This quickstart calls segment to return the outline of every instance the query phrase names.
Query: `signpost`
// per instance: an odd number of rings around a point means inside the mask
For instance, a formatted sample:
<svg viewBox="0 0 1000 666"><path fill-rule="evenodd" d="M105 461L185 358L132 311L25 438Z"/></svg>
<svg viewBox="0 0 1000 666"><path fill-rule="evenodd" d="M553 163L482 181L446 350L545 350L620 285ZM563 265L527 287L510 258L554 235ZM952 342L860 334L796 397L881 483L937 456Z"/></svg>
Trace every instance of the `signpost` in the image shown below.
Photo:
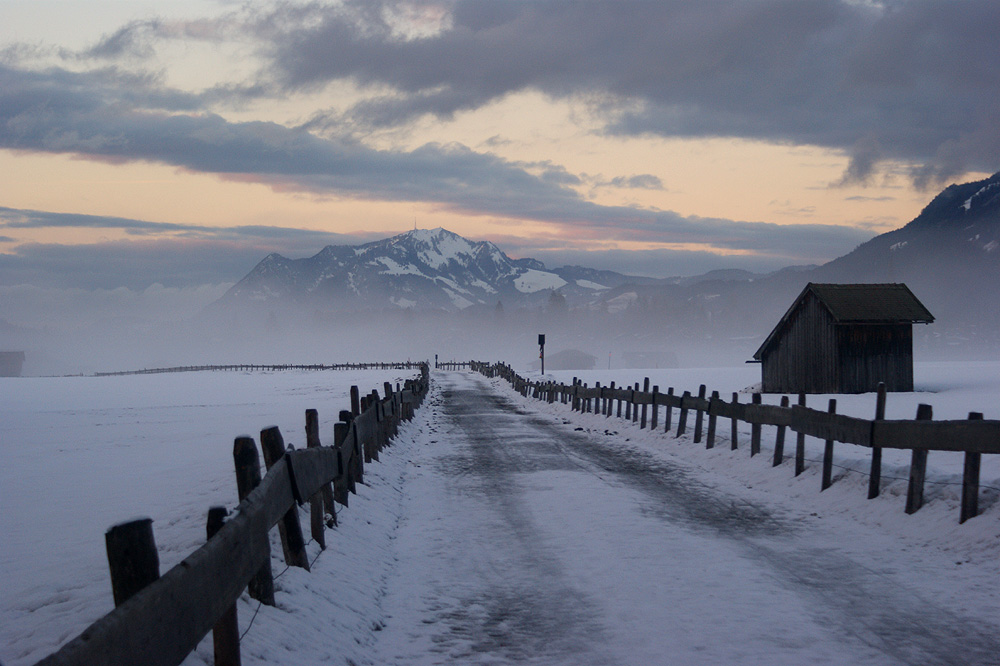
<svg viewBox="0 0 1000 666"><path fill-rule="evenodd" d="M541 374L544 376L545 373L544 368L544 352L545 338L545 334L538 334L538 342L540 349L541 370Z"/></svg>

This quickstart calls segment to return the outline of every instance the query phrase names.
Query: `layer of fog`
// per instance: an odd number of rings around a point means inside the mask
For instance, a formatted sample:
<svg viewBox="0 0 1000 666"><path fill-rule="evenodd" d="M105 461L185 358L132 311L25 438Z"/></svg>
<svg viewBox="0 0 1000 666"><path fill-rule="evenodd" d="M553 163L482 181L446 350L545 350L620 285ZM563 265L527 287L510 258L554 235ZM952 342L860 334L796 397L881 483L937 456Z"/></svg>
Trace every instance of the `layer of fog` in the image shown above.
<svg viewBox="0 0 1000 666"><path fill-rule="evenodd" d="M672 301L640 292L621 309L584 307L541 308L478 306L455 313L390 310L346 313L303 309L264 307L225 311L210 306L229 285L216 285L187 289L152 287L139 293L120 288L112 291L50 290L33 287L0 287L0 350L25 351L24 375L80 374L206 364L303 364L393 360L503 360L526 372L538 358L538 333L546 334L546 354L550 361L558 352L576 349L592 356L596 368L733 366L749 360L801 287L781 288L768 298L749 298L739 288L725 295L680 296ZM914 347L917 360L948 358L997 358L997 332L988 344L976 344L940 325L914 327Z"/></svg>

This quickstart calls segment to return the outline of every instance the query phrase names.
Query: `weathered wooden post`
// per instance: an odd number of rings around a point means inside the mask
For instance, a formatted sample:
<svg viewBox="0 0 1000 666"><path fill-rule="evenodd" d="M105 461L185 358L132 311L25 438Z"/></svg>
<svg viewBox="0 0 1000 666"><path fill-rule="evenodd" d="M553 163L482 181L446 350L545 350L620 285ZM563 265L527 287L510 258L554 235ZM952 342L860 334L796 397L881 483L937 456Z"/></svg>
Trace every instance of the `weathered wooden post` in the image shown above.
<svg viewBox="0 0 1000 666"><path fill-rule="evenodd" d="M298 566L308 571L310 567L305 549L305 544L299 519L297 506L293 503L278 524L286 563L290 566ZM262 430L260 436L262 449L266 467L269 471L284 456L285 448L283 438L277 425Z"/></svg>
<svg viewBox="0 0 1000 666"><path fill-rule="evenodd" d="M624 417L626 421L631 421L632 417L632 406L634 399L634 389L630 388L628 389L629 395L626 400L625 411L625 417Z"/></svg>
<svg viewBox="0 0 1000 666"><path fill-rule="evenodd" d="M238 624L237 607L234 602L218 620L213 628L214 666L240 666L241 662L239 629ZM223 526L228 512L225 507L219 506L209 508L207 520L207 539L210 540Z"/></svg>
<svg viewBox="0 0 1000 666"><path fill-rule="evenodd" d="M690 398L690 391L684 391L681 398L680 412L677 431L675 437L679 438L686 432L686 426L688 410L688 405Z"/></svg>
<svg viewBox="0 0 1000 666"><path fill-rule="evenodd" d="M641 408L640 429L645 429L647 424L648 408L644 398ZM650 388L650 378L645 376L643 384L643 393L648 395Z"/></svg>
<svg viewBox="0 0 1000 666"><path fill-rule="evenodd" d="M756 421L756 416L754 421L751 426L751 446L750 455L752 457L760 452L761 442L761 436L762 424ZM762 404L762 397L760 393L755 392L752 396L752 405L758 405Z"/></svg>
<svg viewBox="0 0 1000 666"><path fill-rule="evenodd" d="M822 472L821 491L827 489L832 483L832 472L834 445L834 440L829 439L825 440ZM837 402L836 399L829 399L828 413L835 414Z"/></svg>
<svg viewBox="0 0 1000 666"><path fill-rule="evenodd" d="M731 435L730 439L731 443L731 450L738 450L738 426L739 420L738 416L734 413L730 420L731 422ZM738 392L732 392L732 404L735 412L737 408L736 407L739 403L739 396Z"/></svg>
<svg viewBox="0 0 1000 666"><path fill-rule="evenodd" d="M604 406L604 414L606 418L610 418L613 408L614 403L614 399L613 394L615 390L615 383L613 380L610 384L610 389L611 393L608 398L606 398Z"/></svg>
<svg viewBox="0 0 1000 666"><path fill-rule="evenodd" d="M805 470L805 434L798 431L796 438L796 443L795 466L794 475L798 476ZM799 406L806 407L806 393L799 393L797 403Z"/></svg>
<svg viewBox="0 0 1000 666"><path fill-rule="evenodd" d="M704 412L699 405L696 409L694 440L694 443L701 443L702 435L704 416ZM698 397L699 403L706 398L706 385L702 384L699 387Z"/></svg>
<svg viewBox="0 0 1000 666"><path fill-rule="evenodd" d="M658 424L658 404L659 388L657 384L652 387L651 404L651 411L650 430L656 431Z"/></svg>
<svg viewBox="0 0 1000 666"><path fill-rule="evenodd" d="M783 450L784 448L786 425L779 425L777 429L776 439L774 452L772 466L779 466L783 460ZM789 405L789 400L788 396L782 396L780 403L781 408L787 408Z"/></svg>
<svg viewBox="0 0 1000 666"><path fill-rule="evenodd" d="M978 502L981 456L979 452L966 451L964 459L963 482L960 515L960 524L978 514ZM984 414L976 412L970 412L967 418L971 421L982 420Z"/></svg>
<svg viewBox="0 0 1000 666"><path fill-rule="evenodd" d="M351 413L355 416L359 416L361 413L361 408L359 388L356 386L351 386L350 391Z"/></svg>
<svg viewBox="0 0 1000 666"><path fill-rule="evenodd" d="M115 607L119 606L141 590L159 578L159 561L153 533L151 518L145 517L114 525L107 530L105 535L106 547Z"/></svg>
<svg viewBox="0 0 1000 666"><path fill-rule="evenodd" d="M352 489L352 473L348 454L346 454L342 445L348 434L349 423L341 422L334 425L334 445L337 450L338 468L338 475L334 482L334 500L347 508L349 502L349 493Z"/></svg>
<svg viewBox="0 0 1000 666"><path fill-rule="evenodd" d="M923 496L928 450L915 448L912 451L905 512L908 514L912 514L919 510L923 503ZM917 409L916 420L932 420L933 416L932 406L927 404L919 404Z"/></svg>
<svg viewBox="0 0 1000 666"><path fill-rule="evenodd" d="M324 530L325 518L324 513L328 513L332 516L330 528L336 523L335 511L330 510L333 504L332 490L328 484L324 484L320 491L313 495L310 499L311 521L311 533L314 540L324 549L326 548ZM305 425L307 448L320 448L320 442L318 430L318 413L316 409L307 409L305 413L306 425ZM324 512L324 502L327 506Z"/></svg>
<svg viewBox="0 0 1000 666"><path fill-rule="evenodd" d="M664 432L665 434L669 432L672 426L672 416L674 393L674 387L668 387L667 398L667 402L665 411L664 428Z"/></svg>
<svg viewBox="0 0 1000 666"><path fill-rule="evenodd" d="M882 450L873 440L872 445L868 499L873 499L879 496L880 490L881 463ZM875 416L875 420L884 420L885 416L886 400L886 386L884 382L879 382L877 392Z"/></svg>
<svg viewBox="0 0 1000 666"><path fill-rule="evenodd" d="M260 463L256 445L254 439L248 436L235 437L233 453L236 471L238 496L240 503L261 483ZM248 584L248 592L251 597L267 605L275 605L273 580L270 557L270 546L265 534L261 544L267 555L266 560Z"/></svg>
<svg viewBox="0 0 1000 666"><path fill-rule="evenodd" d="M634 385L634 388L631 395L632 409L632 422L637 424L639 417L639 406L636 400L636 395L640 390L640 385L637 381Z"/></svg>
<svg viewBox="0 0 1000 666"><path fill-rule="evenodd" d="M717 420L717 416L714 412L714 408L719 400L719 391L713 391L710 398L709 405L709 410L708 429L706 443L706 448L709 449L713 448L715 444Z"/></svg>

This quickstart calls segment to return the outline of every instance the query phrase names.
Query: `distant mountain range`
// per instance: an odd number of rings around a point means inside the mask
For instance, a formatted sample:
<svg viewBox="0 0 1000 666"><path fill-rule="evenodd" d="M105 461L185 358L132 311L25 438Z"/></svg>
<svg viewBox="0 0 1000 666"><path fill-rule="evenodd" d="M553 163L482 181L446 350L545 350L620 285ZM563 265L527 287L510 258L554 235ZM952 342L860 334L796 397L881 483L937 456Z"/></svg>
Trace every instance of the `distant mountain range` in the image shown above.
<svg viewBox="0 0 1000 666"><path fill-rule="evenodd" d="M573 266L551 269L530 258L513 260L489 241L474 242L441 228L431 230L415 230L386 239L357 246L328 246L312 257L303 259L289 259L277 254L268 255L252 271L229 290L216 304L222 308L265 305L270 307L295 305L327 310L435 309L446 311L464 310L470 307L540 303L549 298L553 289L573 303L591 301L599 294L620 285L653 283L653 279Z"/></svg>
<svg viewBox="0 0 1000 666"><path fill-rule="evenodd" d="M694 277L656 279L573 266L550 269L534 259L512 259L489 241L473 242L444 229L416 230L360 246L328 246L310 259L289 259L273 253L265 258L209 309L218 312L244 310L278 312L306 308L313 312L474 312L487 309L522 307L542 313L556 305L592 318L604 314L619 317L634 338L647 340L645 347L676 345L683 341L761 340L807 282L905 282L938 319L922 339L937 338L937 345L971 345L1000 350L1000 172L986 180L947 187L908 225L870 240L844 256L818 267L792 267L763 276L740 270L721 270Z"/></svg>

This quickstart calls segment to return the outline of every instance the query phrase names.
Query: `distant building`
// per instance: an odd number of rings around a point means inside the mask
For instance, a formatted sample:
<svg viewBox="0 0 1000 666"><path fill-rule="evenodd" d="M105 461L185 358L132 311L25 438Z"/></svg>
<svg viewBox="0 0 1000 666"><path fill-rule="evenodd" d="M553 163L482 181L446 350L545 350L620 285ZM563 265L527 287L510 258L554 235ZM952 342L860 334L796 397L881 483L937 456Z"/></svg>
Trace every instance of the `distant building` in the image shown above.
<svg viewBox="0 0 1000 666"><path fill-rule="evenodd" d="M0 377L17 377L21 376L23 363L25 359L25 352L8 352L0 352Z"/></svg>
<svg viewBox="0 0 1000 666"><path fill-rule="evenodd" d="M581 351L573 349L569 349L545 356L545 365L546 371L553 370L587 370L592 369L596 366L597 357ZM540 360L535 360L531 365L531 369L536 370L540 369Z"/></svg>
<svg viewBox="0 0 1000 666"><path fill-rule="evenodd" d="M875 391L879 382L885 382L888 391L913 391L912 323L933 323L934 317L904 284L819 284L809 283L752 357L762 364L762 391L777 393L858 393Z"/></svg>

